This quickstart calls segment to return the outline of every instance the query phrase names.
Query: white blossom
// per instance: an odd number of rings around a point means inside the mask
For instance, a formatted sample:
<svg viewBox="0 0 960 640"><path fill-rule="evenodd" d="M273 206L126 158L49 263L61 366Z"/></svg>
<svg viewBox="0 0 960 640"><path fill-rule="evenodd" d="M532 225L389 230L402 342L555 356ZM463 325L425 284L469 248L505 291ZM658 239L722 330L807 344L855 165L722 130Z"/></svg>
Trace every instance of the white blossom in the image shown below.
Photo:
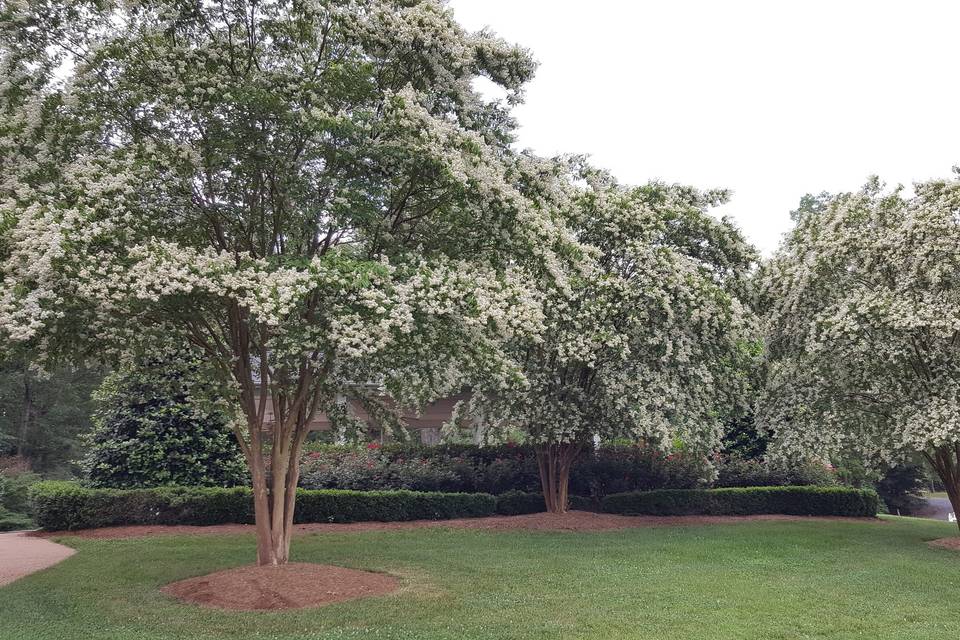
<svg viewBox="0 0 960 640"><path fill-rule="evenodd" d="M783 456L817 454L825 459L845 449L863 452L876 466L890 465L917 451L935 457L940 450L953 456L960 439L960 182L954 179L917 184L915 197L906 197L898 190L886 194L874 179L862 191L831 197L799 213L797 226L761 275L767 305L766 326L769 367L768 384L760 405L760 420L776 431L778 449Z"/></svg>
<svg viewBox="0 0 960 640"><path fill-rule="evenodd" d="M742 280L754 256L735 228L711 219L703 210L721 196L677 186L653 184L642 187L623 187L596 170L581 168L585 184L573 200L578 238L588 244L593 266L563 286L550 287L544 305L545 331L534 339L522 337L515 346L524 376L519 383L494 389L473 404L488 422L487 433L519 426L537 443L583 443L594 436L639 438L669 449L678 438L691 448L709 449L719 440L724 413L745 403L745 370L750 364L757 338L752 313L739 302Z"/></svg>

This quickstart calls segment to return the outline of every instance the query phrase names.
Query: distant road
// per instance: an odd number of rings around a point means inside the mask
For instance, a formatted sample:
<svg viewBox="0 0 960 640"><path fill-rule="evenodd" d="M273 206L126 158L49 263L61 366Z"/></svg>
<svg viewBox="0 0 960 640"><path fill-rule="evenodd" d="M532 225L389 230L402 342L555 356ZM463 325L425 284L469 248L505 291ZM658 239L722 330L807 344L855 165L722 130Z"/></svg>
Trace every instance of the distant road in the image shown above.
<svg viewBox="0 0 960 640"><path fill-rule="evenodd" d="M953 509L948 498L926 497L926 507L920 509L911 515L919 517L930 518L944 521L948 520L948 514L952 513Z"/></svg>

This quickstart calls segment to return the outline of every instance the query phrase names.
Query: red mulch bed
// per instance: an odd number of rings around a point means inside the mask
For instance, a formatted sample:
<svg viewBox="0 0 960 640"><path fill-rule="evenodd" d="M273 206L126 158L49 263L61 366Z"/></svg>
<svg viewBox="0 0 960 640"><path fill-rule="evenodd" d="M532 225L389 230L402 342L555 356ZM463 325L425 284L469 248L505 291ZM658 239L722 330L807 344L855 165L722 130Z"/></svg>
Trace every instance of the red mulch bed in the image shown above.
<svg viewBox="0 0 960 640"><path fill-rule="evenodd" d="M951 538L944 538L931 541L928 543L930 546L960 551L960 537L953 537Z"/></svg>
<svg viewBox="0 0 960 640"><path fill-rule="evenodd" d="M862 521L878 523L883 521L873 518L845 518L774 515L739 516L627 516L579 511L572 511L562 515L546 513L435 521L429 520L401 522L325 523L295 525L295 534L404 530L431 527L502 530L571 531L597 531L644 527L722 524L729 524L747 521ZM206 535L251 534L255 532L254 525L225 524L209 526L184 526L143 525L112 527L74 531L36 532L32 534L43 537L59 537L67 535L85 538L106 539L168 535Z"/></svg>
<svg viewBox="0 0 960 640"><path fill-rule="evenodd" d="M399 588L399 580L388 575L333 566L302 563L291 563L281 566L245 566L179 581L163 587L161 591L182 601L199 605L203 607L237 610L283 610L316 607L332 603L390 593Z"/></svg>

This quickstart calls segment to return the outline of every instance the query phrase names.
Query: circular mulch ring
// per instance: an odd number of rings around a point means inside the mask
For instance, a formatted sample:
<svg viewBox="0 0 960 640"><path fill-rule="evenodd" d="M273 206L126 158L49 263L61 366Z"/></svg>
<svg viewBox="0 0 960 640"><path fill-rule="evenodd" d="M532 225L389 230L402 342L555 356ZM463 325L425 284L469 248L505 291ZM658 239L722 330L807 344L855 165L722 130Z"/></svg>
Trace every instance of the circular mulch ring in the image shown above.
<svg viewBox="0 0 960 640"><path fill-rule="evenodd" d="M949 538L944 538L931 541L928 544L933 547L950 549L960 551L960 537L953 537Z"/></svg>
<svg viewBox="0 0 960 640"><path fill-rule="evenodd" d="M245 566L171 583L160 590L182 601L210 608L237 610L285 610L316 607L332 603L390 593L399 588L399 580L389 575L334 566L302 563L291 563L281 566Z"/></svg>

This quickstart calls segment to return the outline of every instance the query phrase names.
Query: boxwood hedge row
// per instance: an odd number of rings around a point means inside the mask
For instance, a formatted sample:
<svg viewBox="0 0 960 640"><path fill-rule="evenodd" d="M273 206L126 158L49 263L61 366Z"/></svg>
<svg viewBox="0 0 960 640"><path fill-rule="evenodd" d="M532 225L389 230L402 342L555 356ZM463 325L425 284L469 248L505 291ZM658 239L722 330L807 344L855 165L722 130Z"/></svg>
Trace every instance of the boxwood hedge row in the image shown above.
<svg viewBox="0 0 960 640"><path fill-rule="evenodd" d="M805 486L727 488L704 490L662 490L620 493L607 496L600 502L603 512L628 515L741 515L774 514L861 517L876 517L880 499L874 491L839 487Z"/></svg>
<svg viewBox="0 0 960 640"><path fill-rule="evenodd" d="M496 496L496 513L502 515L516 515L545 512L546 508L542 493L529 493L518 491L510 491ZM592 499L582 496L570 495L568 501L570 510L596 511L596 505Z"/></svg>
<svg viewBox="0 0 960 640"><path fill-rule="evenodd" d="M209 525L229 523L253 523L254 519L251 490L245 487L227 488L172 487L125 490L88 488L75 483L49 481L39 483L30 490L37 525L49 530L69 530L110 526L146 524L175 525ZM496 498L487 494L443 493L401 491L298 490L295 523L323 522L394 521L488 516L495 514Z"/></svg>
<svg viewBox="0 0 960 640"><path fill-rule="evenodd" d="M32 486L30 495L37 525L49 530L70 530L110 526L147 524L160 525L209 525L231 523L250 523L254 521L251 490L245 487L229 488L170 487L126 490L88 488L72 482L46 481ZM663 490L613 494L603 499L601 509L607 513L658 515L732 515L777 514L840 516L876 516L879 500L873 491L834 487L803 486L799 487L762 487L701 490ZM509 492L497 497L481 493L454 493L395 491L301 490L297 493L296 523L379 521L434 520L543 512L543 496L533 493ZM595 506L589 499L571 496L571 509L590 510Z"/></svg>

